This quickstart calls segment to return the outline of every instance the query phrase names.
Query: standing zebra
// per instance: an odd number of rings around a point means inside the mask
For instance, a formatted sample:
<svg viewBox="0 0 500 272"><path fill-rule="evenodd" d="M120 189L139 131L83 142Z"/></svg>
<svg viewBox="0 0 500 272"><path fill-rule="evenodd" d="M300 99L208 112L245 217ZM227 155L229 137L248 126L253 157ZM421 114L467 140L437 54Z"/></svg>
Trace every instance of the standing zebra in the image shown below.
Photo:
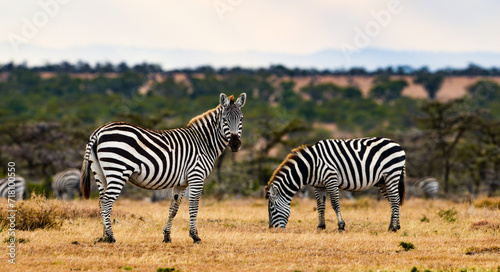
<svg viewBox="0 0 500 272"><path fill-rule="evenodd" d="M234 96L228 97L224 94L220 94L220 105L192 119L186 128L181 128L169 130L151 130L121 122L108 123L93 132L87 145L82 168L81 184L84 197L88 199L90 192L90 170L94 174L99 190L99 206L103 220L104 230L102 241L107 242L115 242L111 226L110 215L113 204L127 181L139 187L154 190L160 190L173 187L174 197L170 206L168 221L163 231L164 237L163 242L171 242L170 234L173 220L178 210L184 192L189 185L190 235L195 243L202 241L199 237L196 224L199 202L205 178L210 174L216 160L228 144L233 152L238 151L241 145L242 120L243 116L241 110L246 100L246 94L242 93L235 102Z"/></svg>
<svg viewBox="0 0 500 272"><path fill-rule="evenodd" d="M414 196L419 195L419 191L422 192L425 197L428 198L434 199L437 195L439 188L439 183L435 178L431 177L424 177L420 178L410 177L406 177L406 183L408 191L407 196Z"/></svg>
<svg viewBox="0 0 500 272"><path fill-rule="evenodd" d="M52 187L53 190L57 199L61 200L65 199L70 200L74 198L74 194L77 193L82 198L82 193L80 187L80 174L81 176L80 170L76 169L68 169L57 173L53 176Z"/></svg>
<svg viewBox="0 0 500 272"><path fill-rule="evenodd" d="M344 231L345 223L341 215L339 201L339 189L350 191L362 191L374 186L378 187L382 193L389 201L392 211L391 220L389 230L396 231L400 229L399 216L399 206L403 204L405 188L404 180L405 176L405 154L402 148L396 143L387 138L375 138L352 139L342 140L338 139L322 140L311 146L302 146L293 150L276 170L265 189L268 199L269 227L286 227L290 213L290 204L293 196L304 184L316 187L316 197L318 206L319 218L318 228L326 228L324 223L326 194L328 192L337 217L339 231Z"/></svg>
<svg viewBox="0 0 500 272"><path fill-rule="evenodd" d="M9 198L9 195L10 196L16 200L22 200L26 198L26 183L24 178L16 175L17 176L10 177L6 177L2 179L0 179L0 197L5 198ZM11 196L15 195L15 197Z"/></svg>

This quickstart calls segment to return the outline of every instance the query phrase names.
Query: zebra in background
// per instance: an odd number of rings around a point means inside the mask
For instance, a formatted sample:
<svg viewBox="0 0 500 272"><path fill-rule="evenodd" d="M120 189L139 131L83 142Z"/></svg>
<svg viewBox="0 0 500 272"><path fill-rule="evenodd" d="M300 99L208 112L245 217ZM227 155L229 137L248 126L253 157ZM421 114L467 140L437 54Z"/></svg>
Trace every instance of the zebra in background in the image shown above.
<svg viewBox="0 0 500 272"><path fill-rule="evenodd" d="M160 202L166 200L172 200L173 198L173 190L172 188L168 188L170 189L158 190L153 191L153 194L151 200L153 202ZM189 190L186 189L186 190L183 196L184 198L188 197Z"/></svg>
<svg viewBox="0 0 500 272"><path fill-rule="evenodd" d="M286 227L290 214L290 205L292 198L299 189L305 185L316 187L316 197L319 215L319 223L318 228L325 228L324 218L326 193L330 196L331 203L336 213L339 231L344 231L345 223L341 215L339 201L339 189L350 191L364 191L375 185L389 201L392 211L389 230L396 231L400 229L399 214L399 207L403 204L405 189L405 153L401 146L389 139L374 137L373 138L351 139L342 140L340 139L322 140L311 146L302 146L293 150L275 171L265 189L268 200L269 227Z"/></svg>
<svg viewBox="0 0 500 272"><path fill-rule="evenodd" d="M410 177L406 177L407 195L408 197L421 195L423 193L424 197L427 198L435 199L439 190L439 183L435 178L431 177L424 177L420 178Z"/></svg>
<svg viewBox="0 0 500 272"><path fill-rule="evenodd" d="M26 198L26 183L24 178L16 175L16 176L12 177L8 177L1 179L0 180L0 197L5 198L9 198L9 196L15 195L15 200L22 200ZM11 190L14 189L14 191Z"/></svg>
<svg viewBox="0 0 500 272"><path fill-rule="evenodd" d="M190 235L195 243L201 241L198 235L197 226L197 217L199 202L205 178L209 175L213 168L215 161L228 145L234 153L240 149L243 117L241 110L246 100L246 94L242 93L236 101L233 96L228 97L222 93L219 98L220 105L194 118L188 123L187 127L169 130L150 130L122 122L113 122L102 126L93 132L87 145L82 167L81 184L84 197L88 199L90 192L90 172L92 171L99 189L99 206L103 220L104 230L103 236L99 241L108 242L115 242L111 226L110 215L113 204L127 181L139 187L154 190L173 188L174 198L170 205L168 221L163 231L164 237L163 242L171 243L171 227L185 190L189 186Z"/></svg>
<svg viewBox="0 0 500 272"><path fill-rule="evenodd" d="M52 188L57 199L62 200L70 200L74 198L75 192L81 199L82 193L80 187L80 174L81 176L80 170L76 169L69 169L56 173L53 177Z"/></svg>

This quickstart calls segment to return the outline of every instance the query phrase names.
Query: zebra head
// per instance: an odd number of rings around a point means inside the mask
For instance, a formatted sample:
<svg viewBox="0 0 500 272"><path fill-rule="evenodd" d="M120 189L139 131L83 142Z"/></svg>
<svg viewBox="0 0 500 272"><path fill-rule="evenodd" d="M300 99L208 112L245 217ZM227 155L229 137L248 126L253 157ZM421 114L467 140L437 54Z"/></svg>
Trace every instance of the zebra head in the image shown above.
<svg viewBox="0 0 500 272"><path fill-rule="evenodd" d="M221 124L224 135L229 143L229 148L230 146L232 152L237 152L241 146L241 142L242 126L243 115L241 109L244 105L246 101L246 93L241 94L236 101L235 101L233 96L227 97L224 93L220 93L220 104L223 108L222 113L222 120Z"/></svg>
<svg viewBox="0 0 500 272"><path fill-rule="evenodd" d="M271 184L265 187L266 198L268 198L269 229L275 227L285 228L289 218L290 214L290 201L286 201L286 198L281 195L279 191L277 185Z"/></svg>

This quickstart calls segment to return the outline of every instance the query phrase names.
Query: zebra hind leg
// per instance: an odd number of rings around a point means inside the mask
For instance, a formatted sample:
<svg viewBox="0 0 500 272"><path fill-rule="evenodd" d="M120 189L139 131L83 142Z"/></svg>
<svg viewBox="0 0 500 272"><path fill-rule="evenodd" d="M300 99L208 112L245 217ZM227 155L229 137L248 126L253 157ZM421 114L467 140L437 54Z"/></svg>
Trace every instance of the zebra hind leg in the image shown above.
<svg viewBox="0 0 500 272"><path fill-rule="evenodd" d="M186 189L186 187L175 187L173 190L173 196L169 210L169 215L167 223L163 231L164 237L163 242L166 243L171 243L171 236L170 238L172 224L175 217L177 213L183 196Z"/></svg>
<svg viewBox="0 0 500 272"><path fill-rule="evenodd" d="M342 217L340 209L339 198L339 187L334 185L332 185L327 187L328 192L330 197L332 206L336 213L338 224L338 228L339 232L343 232L345 229L345 223Z"/></svg>
<svg viewBox="0 0 500 272"><path fill-rule="evenodd" d="M117 178L113 176L108 176L107 178L108 184L105 192L101 202L101 215L103 219L103 227L104 225L103 237L98 240L98 242L116 243L116 241L113 235L110 216L113 205L120 193L124 186L126 181Z"/></svg>
<svg viewBox="0 0 500 272"><path fill-rule="evenodd" d="M400 229L400 219L399 221L400 213L400 200L398 187L399 179L399 175L393 176L385 178L389 181L383 188L383 192L388 200L391 207L391 219L390 224L388 230L395 232ZM387 184L391 184L388 187ZM381 189L382 192L382 186Z"/></svg>
<svg viewBox="0 0 500 272"><path fill-rule="evenodd" d="M324 229L326 228L325 219L325 213L326 193L326 188L320 187L316 187L315 190L315 195L317 204L318 216L319 221L318 224L318 229Z"/></svg>

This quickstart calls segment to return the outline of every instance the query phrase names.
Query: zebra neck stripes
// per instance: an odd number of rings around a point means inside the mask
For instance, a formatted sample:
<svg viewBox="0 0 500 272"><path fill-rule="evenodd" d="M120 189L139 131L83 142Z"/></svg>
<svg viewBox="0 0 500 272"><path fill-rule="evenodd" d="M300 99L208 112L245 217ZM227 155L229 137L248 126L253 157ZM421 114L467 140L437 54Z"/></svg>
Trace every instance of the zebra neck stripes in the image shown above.
<svg viewBox="0 0 500 272"><path fill-rule="evenodd" d="M191 133L197 136L197 143L206 155L214 161L224 150L228 144L229 140L225 135L222 125L222 114L223 108L220 104L218 107L194 118L190 121L186 129L187 130L191 131ZM162 133L168 133L167 131Z"/></svg>

